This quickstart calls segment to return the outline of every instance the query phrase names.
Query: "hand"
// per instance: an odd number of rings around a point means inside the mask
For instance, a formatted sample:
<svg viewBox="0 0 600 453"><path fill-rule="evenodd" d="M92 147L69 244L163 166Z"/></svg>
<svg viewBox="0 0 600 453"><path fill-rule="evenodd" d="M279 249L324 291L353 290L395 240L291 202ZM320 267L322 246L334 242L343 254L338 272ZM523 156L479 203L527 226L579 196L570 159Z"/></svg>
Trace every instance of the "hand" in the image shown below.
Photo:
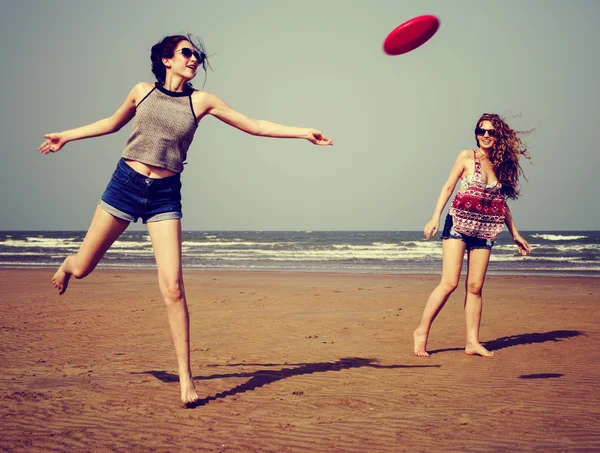
<svg viewBox="0 0 600 453"><path fill-rule="evenodd" d="M322 146L333 145L333 141L326 138L321 131L314 129L309 129L306 138L308 140L312 143L316 145Z"/></svg>
<svg viewBox="0 0 600 453"><path fill-rule="evenodd" d="M525 256L530 253L530 246L525 239L523 239L520 235L516 234L518 235L513 236L513 239L516 245L517 245L518 251L520 255Z"/></svg>
<svg viewBox="0 0 600 453"><path fill-rule="evenodd" d="M437 220L431 219L425 226L424 231L424 235L427 240L428 240L436 234L439 228L439 220Z"/></svg>
<svg viewBox="0 0 600 453"><path fill-rule="evenodd" d="M50 133L44 135L45 141L38 147L38 151L43 154L53 153L58 151L68 142L65 138L62 133Z"/></svg>

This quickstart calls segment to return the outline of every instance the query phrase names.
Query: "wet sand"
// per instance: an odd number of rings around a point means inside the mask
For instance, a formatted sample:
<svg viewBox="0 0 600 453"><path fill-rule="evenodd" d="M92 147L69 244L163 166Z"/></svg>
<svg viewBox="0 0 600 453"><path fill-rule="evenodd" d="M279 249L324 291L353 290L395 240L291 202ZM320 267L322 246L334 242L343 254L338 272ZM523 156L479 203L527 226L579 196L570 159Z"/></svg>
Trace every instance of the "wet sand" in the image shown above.
<svg viewBox="0 0 600 453"><path fill-rule="evenodd" d="M464 355L463 286L456 290L434 324L428 347L430 359L412 356L412 332L417 325L427 297L437 283L439 276L356 274L186 271L185 281L191 315L192 366L201 404L190 410L180 406L175 354L154 271L99 270L82 281L72 280L66 295L58 296L51 285L52 269L0 269L0 418L1 422L0 451L19 452L422 452L600 452L600 278L513 276L489 276L485 285L481 341L497 355L492 359Z"/></svg>

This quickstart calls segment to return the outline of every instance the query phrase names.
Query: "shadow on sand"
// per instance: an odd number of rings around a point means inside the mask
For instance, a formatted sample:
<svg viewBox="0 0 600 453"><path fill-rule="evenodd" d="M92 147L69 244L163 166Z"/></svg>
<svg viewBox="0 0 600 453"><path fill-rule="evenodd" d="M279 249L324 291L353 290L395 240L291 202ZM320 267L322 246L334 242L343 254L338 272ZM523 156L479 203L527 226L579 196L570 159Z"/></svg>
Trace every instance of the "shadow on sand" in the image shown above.
<svg viewBox="0 0 600 453"><path fill-rule="evenodd" d="M193 380L206 380L219 378L250 377L248 381L229 390L199 400L186 406L190 408L206 405L211 401L250 391L280 380L295 376L332 371L339 371L347 369L366 367L384 369L417 368L439 368L441 365L379 365L376 359L351 357L349 358L342 358L334 362L287 364L248 364L244 363L235 365L211 365L215 366L293 366L293 368L283 368L279 370L259 370L251 372L224 374L216 374L208 376L196 376ZM131 374L150 374L163 382L176 382L180 380L176 374L153 370Z"/></svg>
<svg viewBox="0 0 600 453"><path fill-rule="evenodd" d="M519 334L500 338L482 343L486 348L491 351L503 349L515 346L538 343L543 343L551 341L556 342L569 338L576 337L584 334L583 332L570 330L558 330L542 333L533 333ZM427 351L431 354L453 351L460 351L464 350L464 346L463 348L450 348Z"/></svg>
<svg viewBox="0 0 600 453"><path fill-rule="evenodd" d="M522 375L518 377L521 379L543 379L556 378L564 376L564 374L560 373L539 373L537 374Z"/></svg>

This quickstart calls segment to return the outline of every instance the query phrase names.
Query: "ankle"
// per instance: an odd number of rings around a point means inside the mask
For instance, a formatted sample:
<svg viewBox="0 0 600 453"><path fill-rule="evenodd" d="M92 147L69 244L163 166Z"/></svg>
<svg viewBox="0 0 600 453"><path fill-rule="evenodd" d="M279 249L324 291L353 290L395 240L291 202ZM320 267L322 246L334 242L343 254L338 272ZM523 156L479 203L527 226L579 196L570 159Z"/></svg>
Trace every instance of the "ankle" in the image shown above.
<svg viewBox="0 0 600 453"><path fill-rule="evenodd" d="M180 378L185 378L192 379L192 374L191 369L185 369L181 370L181 368L178 373Z"/></svg>
<svg viewBox="0 0 600 453"><path fill-rule="evenodd" d="M429 329L428 329L424 327L420 326L416 328L414 332L415 334L420 336L424 336L428 335Z"/></svg>

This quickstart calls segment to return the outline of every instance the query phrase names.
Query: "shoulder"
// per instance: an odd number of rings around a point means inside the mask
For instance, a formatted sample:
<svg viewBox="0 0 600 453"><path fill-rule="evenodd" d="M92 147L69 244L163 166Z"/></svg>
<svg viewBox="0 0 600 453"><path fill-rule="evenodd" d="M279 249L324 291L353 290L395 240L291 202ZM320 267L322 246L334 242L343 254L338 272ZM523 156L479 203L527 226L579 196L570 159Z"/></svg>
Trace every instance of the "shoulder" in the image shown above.
<svg viewBox="0 0 600 453"><path fill-rule="evenodd" d="M134 87L134 89L143 90L150 90L155 87L155 83L149 82L138 82Z"/></svg>
<svg viewBox="0 0 600 453"><path fill-rule="evenodd" d="M466 149L459 152L457 158L456 157L456 162L466 163L473 160L473 150L468 150Z"/></svg>
<svg viewBox="0 0 600 453"><path fill-rule="evenodd" d="M145 96L153 90L155 86L155 84L151 82L142 82L135 84L131 91L135 93L140 95Z"/></svg>
<svg viewBox="0 0 600 453"><path fill-rule="evenodd" d="M156 84L149 82L139 82L130 90L130 95L135 101L137 103L150 93L154 88Z"/></svg>
<svg viewBox="0 0 600 453"><path fill-rule="evenodd" d="M458 153L453 165L453 170L465 172L468 168L472 167L473 157L473 150L463 150Z"/></svg>
<svg viewBox="0 0 600 453"><path fill-rule="evenodd" d="M202 113L207 113L211 111L216 108L223 108L227 105L220 97L212 93L206 91L200 90L195 90L192 94L192 101L194 108L197 113L204 112Z"/></svg>
<svg viewBox="0 0 600 453"><path fill-rule="evenodd" d="M203 90L194 90L192 94L192 100L195 101L204 102L208 102L213 101L219 99L218 96Z"/></svg>

